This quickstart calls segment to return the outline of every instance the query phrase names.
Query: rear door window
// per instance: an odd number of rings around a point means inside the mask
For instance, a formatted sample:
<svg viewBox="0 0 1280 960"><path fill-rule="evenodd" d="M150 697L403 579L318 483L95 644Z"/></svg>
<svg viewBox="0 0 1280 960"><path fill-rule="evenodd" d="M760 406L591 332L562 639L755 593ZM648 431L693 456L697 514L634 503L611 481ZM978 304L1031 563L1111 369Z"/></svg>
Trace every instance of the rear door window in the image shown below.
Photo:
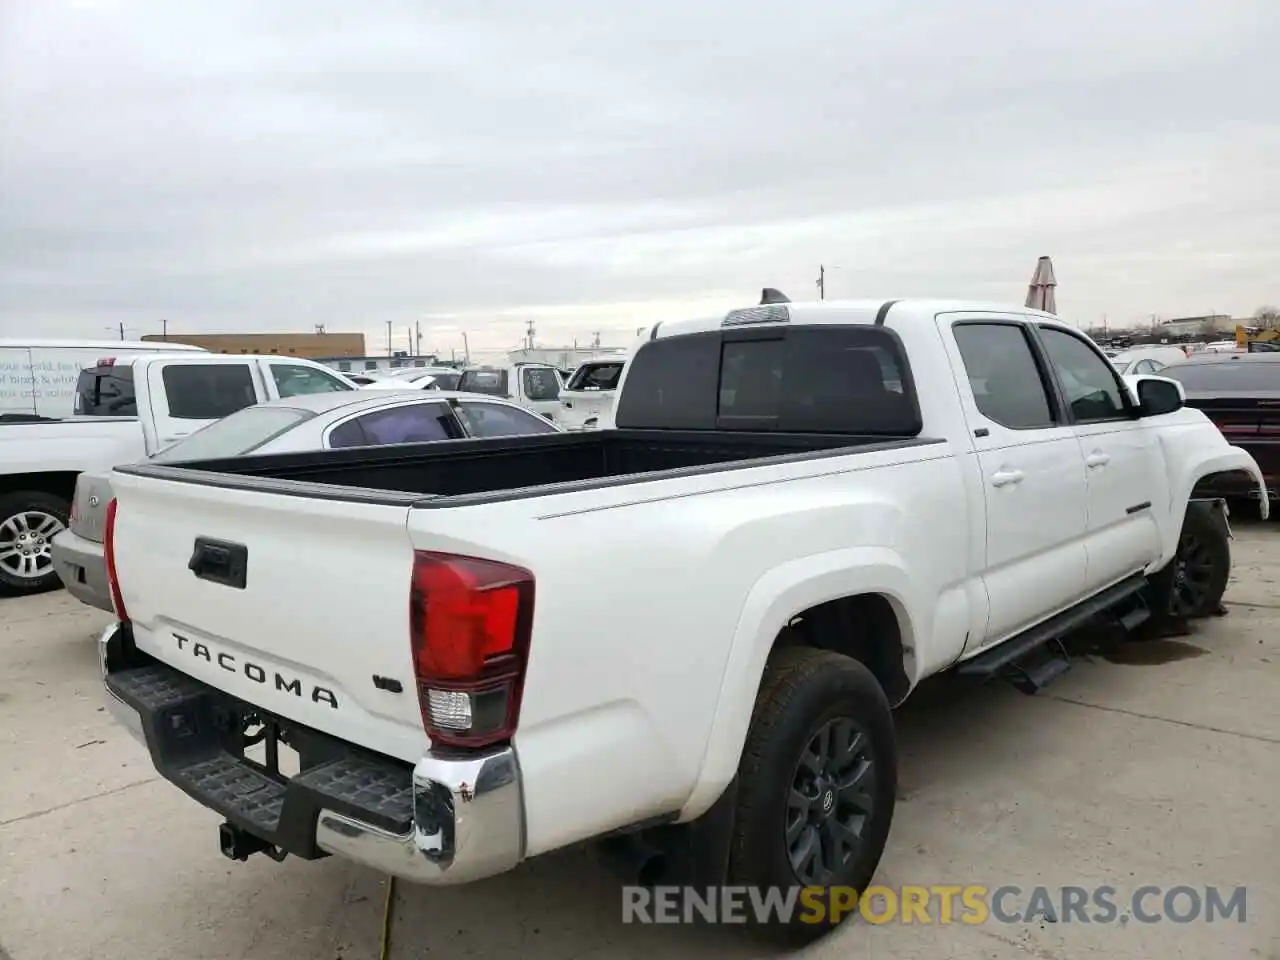
<svg viewBox="0 0 1280 960"><path fill-rule="evenodd" d="M248 364L232 363L220 364L174 363L163 367L162 376L170 417L177 419L205 420L220 419L257 402L252 373Z"/></svg>
<svg viewBox="0 0 1280 960"><path fill-rule="evenodd" d="M76 414L88 416L137 416L136 396L132 366L101 365L82 370L77 380L74 410Z"/></svg>
<svg viewBox="0 0 1280 960"><path fill-rule="evenodd" d="M525 397L531 401L548 401L555 400L559 397L560 387L560 380L555 369L551 368L526 367L521 369L522 384Z"/></svg>
<svg viewBox="0 0 1280 960"><path fill-rule="evenodd" d="M476 438L523 435L556 432L556 428L545 418L520 408L489 402L459 401L455 409L469 435Z"/></svg>
<svg viewBox="0 0 1280 960"><path fill-rule="evenodd" d="M441 441L458 438L457 430L444 403L437 402L398 406L361 415L337 426L329 433L328 444L331 448Z"/></svg>
<svg viewBox="0 0 1280 960"><path fill-rule="evenodd" d="M996 424L1015 430L1045 429L1057 426L1047 391L1023 324L966 322L955 324L953 332L979 413Z"/></svg>
<svg viewBox="0 0 1280 960"><path fill-rule="evenodd" d="M280 397L285 398L302 395L343 391L351 389L349 385L336 377L315 369L298 364L272 364L270 369Z"/></svg>

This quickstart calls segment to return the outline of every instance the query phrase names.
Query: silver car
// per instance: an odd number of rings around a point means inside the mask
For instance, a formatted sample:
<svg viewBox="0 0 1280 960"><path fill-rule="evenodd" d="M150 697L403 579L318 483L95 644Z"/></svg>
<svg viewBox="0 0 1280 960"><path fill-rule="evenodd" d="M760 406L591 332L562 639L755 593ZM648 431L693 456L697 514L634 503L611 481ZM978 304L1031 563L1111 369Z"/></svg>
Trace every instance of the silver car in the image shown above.
<svg viewBox="0 0 1280 960"><path fill-rule="evenodd" d="M203 428L153 456L151 460L197 460L322 449L562 432L558 425L514 403L489 396L438 391L420 393L405 391L345 391L291 397L249 407ZM103 548L106 507L112 496L108 472L82 473L77 480L69 526L52 540L51 552L54 569L70 593L83 603L112 612Z"/></svg>

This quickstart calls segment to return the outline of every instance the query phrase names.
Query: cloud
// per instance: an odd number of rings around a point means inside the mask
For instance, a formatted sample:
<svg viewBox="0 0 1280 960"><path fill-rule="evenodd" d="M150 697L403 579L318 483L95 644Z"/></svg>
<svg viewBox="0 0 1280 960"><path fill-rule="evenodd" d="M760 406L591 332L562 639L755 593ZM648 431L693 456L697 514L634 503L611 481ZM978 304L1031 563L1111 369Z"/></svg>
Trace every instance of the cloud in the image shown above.
<svg viewBox="0 0 1280 960"><path fill-rule="evenodd" d="M935 295L1020 300L1037 255L1054 256L1062 311L1083 323L1230 310L1239 314L1278 298L1272 266L1280 260L1280 193L1274 186L1280 135L1269 65L1280 42L1280 8L1267 0L1048 3L1044 0L833 4L812 1L599 6L582 0L448 3L233 2L157 5L128 0L0 0L0 332L92 337L122 320L133 333L170 330L364 329L373 348L414 322L435 325L439 348L514 345L530 318L548 343L592 336L619 343L649 319L750 301L766 283L810 297L819 262L828 264L831 296Z"/></svg>

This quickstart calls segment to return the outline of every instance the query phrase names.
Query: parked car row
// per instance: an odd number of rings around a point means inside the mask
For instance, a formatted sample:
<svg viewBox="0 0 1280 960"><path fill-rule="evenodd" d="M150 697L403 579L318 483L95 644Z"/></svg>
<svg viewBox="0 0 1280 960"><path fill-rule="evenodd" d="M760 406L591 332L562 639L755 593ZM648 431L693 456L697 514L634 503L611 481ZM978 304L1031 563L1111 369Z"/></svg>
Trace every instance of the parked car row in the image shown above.
<svg viewBox="0 0 1280 960"><path fill-rule="evenodd" d="M100 470L146 458L195 431L245 407L285 397L330 392L355 392L355 387L341 375L313 361L297 358L222 355L193 350L157 353L141 351L121 356L100 356L78 373L63 416L6 415L0 418L0 584L10 592L44 590L58 582L51 554L52 539L67 526L77 477L84 471Z"/></svg>
<svg viewBox="0 0 1280 960"><path fill-rule="evenodd" d="M243 408L150 456L149 461L158 463L350 448L560 432L558 426L508 401L449 392L418 395L402 392L372 394L354 391L295 396ZM103 547L106 509L112 498L109 470L82 472L76 485L69 527L52 538L50 554L54 571L72 595L86 604L111 611Z"/></svg>
<svg viewBox="0 0 1280 960"><path fill-rule="evenodd" d="M412 881L455 885L502 873L526 859L587 840L601 844L635 881L654 883L867 889L883 854L894 814L898 757L891 711L926 677L950 669L979 678L1007 677L1031 694L1072 666L1061 638L1098 616L1126 630L1149 618L1215 611L1231 568L1226 513L1192 491L1224 473L1248 475L1265 516L1269 503L1264 472L1165 376L1121 376L1090 339L1048 314L960 302L892 301L843 304L771 302L653 328L618 373L584 377L584 395L616 385L611 429L461 439L476 396L400 403L388 398L282 400L233 416L154 459L111 469L102 529L106 590L117 620L98 640L111 713L138 738L161 776L221 817L220 847L229 858L337 855ZM465 372L459 382L504 403L535 370L517 366ZM450 442L368 443L372 437L417 441L432 431L458 432ZM266 761L247 758L244 743L262 738ZM797 940L821 935L829 923L795 928ZM281 751L297 753L296 773L281 770Z"/></svg>

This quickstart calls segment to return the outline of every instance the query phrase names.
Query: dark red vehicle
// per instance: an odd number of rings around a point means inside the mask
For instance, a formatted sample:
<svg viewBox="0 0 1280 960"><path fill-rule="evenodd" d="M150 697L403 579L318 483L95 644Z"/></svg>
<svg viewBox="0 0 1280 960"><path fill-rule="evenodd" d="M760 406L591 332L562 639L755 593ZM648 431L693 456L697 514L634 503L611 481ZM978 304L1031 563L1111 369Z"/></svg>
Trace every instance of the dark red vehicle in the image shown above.
<svg viewBox="0 0 1280 960"><path fill-rule="evenodd" d="M1161 370L1159 375L1178 380L1185 390L1187 405L1199 409L1214 421L1230 443L1237 445L1253 455L1265 477L1270 497L1275 498L1280 490L1280 352L1258 352L1246 354L1199 354ZM1256 498L1256 488L1248 474L1218 474L1206 485L1197 488L1196 495L1244 499Z"/></svg>

